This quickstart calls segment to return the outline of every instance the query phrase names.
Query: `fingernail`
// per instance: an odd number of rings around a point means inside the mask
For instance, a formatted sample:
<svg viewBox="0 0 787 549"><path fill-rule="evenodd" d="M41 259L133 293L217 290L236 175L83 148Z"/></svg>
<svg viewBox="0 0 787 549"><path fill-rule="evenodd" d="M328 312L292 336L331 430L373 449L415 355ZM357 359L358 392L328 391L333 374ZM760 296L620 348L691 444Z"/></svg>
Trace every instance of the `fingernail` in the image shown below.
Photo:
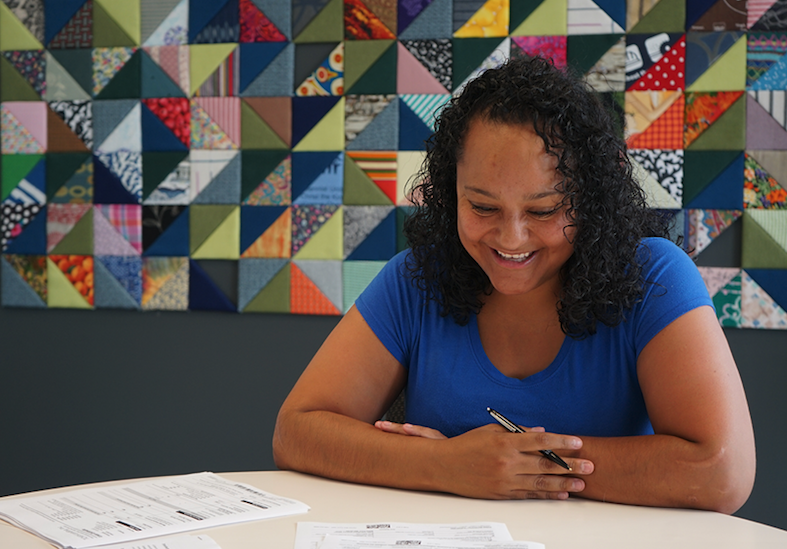
<svg viewBox="0 0 787 549"><path fill-rule="evenodd" d="M592 467L590 463L586 462L582 462L580 465L580 472L583 473L591 473L593 468Z"/></svg>
<svg viewBox="0 0 787 549"><path fill-rule="evenodd" d="M582 442L581 439L576 438L571 440L571 444L572 448L579 448L582 446Z"/></svg>

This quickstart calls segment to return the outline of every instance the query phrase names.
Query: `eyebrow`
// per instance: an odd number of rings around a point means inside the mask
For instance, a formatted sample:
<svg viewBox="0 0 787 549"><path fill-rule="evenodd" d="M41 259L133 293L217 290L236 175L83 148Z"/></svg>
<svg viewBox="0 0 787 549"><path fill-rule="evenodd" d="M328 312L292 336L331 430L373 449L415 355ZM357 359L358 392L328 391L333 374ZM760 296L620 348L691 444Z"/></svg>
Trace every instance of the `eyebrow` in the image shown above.
<svg viewBox="0 0 787 549"><path fill-rule="evenodd" d="M550 189L552 190L527 195L523 197L526 200L536 200L547 197L555 195L562 194L560 192L554 189ZM466 186L465 190L474 192L493 199L498 198L495 194L488 191L487 190L472 186Z"/></svg>

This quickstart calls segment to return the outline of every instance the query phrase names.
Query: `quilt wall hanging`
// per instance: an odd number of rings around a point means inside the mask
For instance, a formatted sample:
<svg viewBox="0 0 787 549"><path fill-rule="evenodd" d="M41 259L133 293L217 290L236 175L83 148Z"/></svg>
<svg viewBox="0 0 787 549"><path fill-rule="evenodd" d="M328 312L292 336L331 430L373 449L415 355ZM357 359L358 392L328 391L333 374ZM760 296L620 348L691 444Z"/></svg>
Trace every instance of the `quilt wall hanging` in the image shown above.
<svg viewBox="0 0 787 549"><path fill-rule="evenodd" d="M0 226L0 300L5 307L258 312L342 315L389 258L404 247L400 229L408 207L404 184L418 171L435 114L468 79L511 56L542 55L579 70L624 120L629 153L653 207L673 212L694 254L700 254L734 222L743 226L741 266L701 268L723 326L787 329L787 0L635 0L2 0L0 7L0 92L2 123Z"/></svg>

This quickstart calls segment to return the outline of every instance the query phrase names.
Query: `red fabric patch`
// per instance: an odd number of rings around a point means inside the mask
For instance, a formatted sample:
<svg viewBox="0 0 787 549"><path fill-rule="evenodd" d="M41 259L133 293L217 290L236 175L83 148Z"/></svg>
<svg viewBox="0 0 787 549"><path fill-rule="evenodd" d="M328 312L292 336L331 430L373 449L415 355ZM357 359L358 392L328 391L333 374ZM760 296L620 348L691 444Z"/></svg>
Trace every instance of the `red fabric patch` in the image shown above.
<svg viewBox="0 0 787 549"><path fill-rule="evenodd" d="M674 90L683 90L685 83L685 34L679 38L661 58L640 78L628 89L631 91L651 91Z"/></svg>
<svg viewBox="0 0 787 549"><path fill-rule="evenodd" d="M252 0L240 0L239 6L240 22L240 42L244 43L257 42L279 42L286 41L286 38L272 22L253 4Z"/></svg>
<svg viewBox="0 0 787 549"><path fill-rule="evenodd" d="M176 137L188 147L190 143L191 130L190 125L190 107L189 100L185 98L155 98L151 99L143 99L143 103L171 130Z"/></svg>

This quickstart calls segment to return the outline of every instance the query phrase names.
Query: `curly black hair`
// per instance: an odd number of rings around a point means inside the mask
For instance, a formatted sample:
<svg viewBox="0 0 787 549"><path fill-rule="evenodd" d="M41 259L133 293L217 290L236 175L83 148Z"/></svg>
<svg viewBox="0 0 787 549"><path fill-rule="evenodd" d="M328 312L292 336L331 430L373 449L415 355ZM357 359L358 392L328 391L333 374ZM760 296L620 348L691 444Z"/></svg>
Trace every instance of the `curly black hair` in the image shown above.
<svg viewBox="0 0 787 549"><path fill-rule="evenodd" d="M575 227L574 252L561 270L562 291L557 306L562 331L577 339L595 333L598 321L612 327L624 320L626 311L642 298L641 264L644 259L637 251L643 237L654 236L669 238L670 219L646 206L644 193L634 179L617 123L595 92L567 69L560 70L542 57L513 59L469 82L461 93L452 99L439 114L435 132L428 140L425 162L410 191L418 203L403 227L412 252L406 264L417 286L432 300L439 304L441 316L451 315L462 326L483 307L483 296L492 293L489 278L461 244L457 230L456 167L471 120L479 118L492 122L532 127L543 141L547 152L557 158L562 180L559 185L568 218Z"/></svg>

